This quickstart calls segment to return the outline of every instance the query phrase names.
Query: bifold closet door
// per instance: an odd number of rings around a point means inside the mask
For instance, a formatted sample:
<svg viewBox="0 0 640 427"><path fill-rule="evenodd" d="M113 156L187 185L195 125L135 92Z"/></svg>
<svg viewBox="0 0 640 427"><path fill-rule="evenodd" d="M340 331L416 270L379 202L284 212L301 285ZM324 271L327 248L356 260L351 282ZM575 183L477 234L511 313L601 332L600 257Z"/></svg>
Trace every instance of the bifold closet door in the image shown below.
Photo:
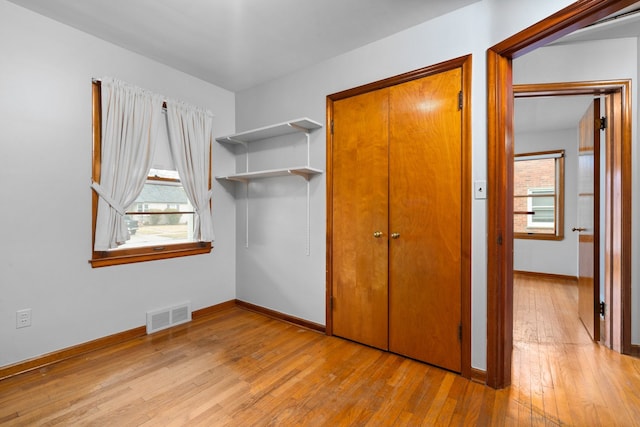
<svg viewBox="0 0 640 427"><path fill-rule="evenodd" d="M382 349L388 349L388 139L388 90L384 89L340 100L334 103L333 153L332 158L333 193L332 256L333 334Z"/></svg>
<svg viewBox="0 0 640 427"><path fill-rule="evenodd" d="M455 371L461 372L461 350L460 329L461 325L462 171L462 115L459 106L459 95L462 85L462 74L460 68L390 87L389 178L389 232L391 233L389 270L389 350L401 354Z"/></svg>

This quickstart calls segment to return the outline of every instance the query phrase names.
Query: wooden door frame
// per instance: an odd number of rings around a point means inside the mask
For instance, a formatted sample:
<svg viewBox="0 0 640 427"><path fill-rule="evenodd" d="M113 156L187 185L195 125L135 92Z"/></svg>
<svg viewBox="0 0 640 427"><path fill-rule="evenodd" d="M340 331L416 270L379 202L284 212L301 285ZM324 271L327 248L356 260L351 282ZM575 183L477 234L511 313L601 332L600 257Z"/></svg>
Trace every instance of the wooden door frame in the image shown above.
<svg viewBox="0 0 640 427"><path fill-rule="evenodd" d="M513 106L514 92L512 80L512 60L548 43L637 2L637 0L581 0L488 49L487 54L487 123L488 127L487 144L488 187L487 228L487 385L496 388L503 388L511 384L511 356L513 345L513 142ZM631 257L631 112L628 104L622 112L623 128L620 157L614 165L620 175L621 197L614 201L613 216L617 226L614 231L618 253L617 268L613 273L622 290L622 352L627 353L631 351L630 320Z"/></svg>
<svg viewBox="0 0 640 427"><path fill-rule="evenodd" d="M461 349L461 375L466 378L476 377L484 379L484 373L471 369L471 206L472 202L471 197L471 106L472 58L470 54L461 57L392 77L336 93L327 96L326 107L327 128L326 141L326 180L327 194L326 267L326 335L333 335L333 327L331 306L332 302L332 281L333 277L332 266L333 198L332 190L333 182L332 156L333 148L333 137L332 133L333 113L333 103L339 100L411 81L458 68L462 68L462 90L463 94L462 123L462 174L461 179L462 211L461 303L462 338Z"/></svg>
<svg viewBox="0 0 640 427"><path fill-rule="evenodd" d="M524 98L558 96L577 96L582 95L603 96L617 94L621 97L622 111L631 112L631 80L613 80L513 85L514 98ZM610 123L614 130L619 127L620 136L625 134L629 136L625 143L620 139L614 139L613 135L608 136L605 145L607 155L605 169L601 171L606 182L604 194L598 190L605 204L605 211L614 212L622 212L621 208L615 206L616 201L612 197L614 192L609 187L616 182L613 178L616 173L621 171L621 166L614 161L622 151L630 150L631 123L632 119L630 115L621 114L614 122ZM618 297L624 294L629 296L630 288L625 291L619 288L622 284L616 277L612 268L616 252L611 249L621 237L611 233L615 227L610 218L604 216L606 221L605 230L600 230L606 232L605 251L602 255L605 262L605 279L602 287L615 287L617 292L613 293ZM621 323L628 326L624 329L628 332L628 341L630 345L630 297L625 301L620 301L616 299L608 302L611 312L611 319L626 319ZM623 335L620 330L620 324L611 321L607 335L609 341L615 335L620 343L623 339ZM614 345L615 350L624 352L620 345ZM630 181L624 188L630 191ZM602 107L599 113L607 115ZM595 187L599 188L599 183L595 182ZM619 227L618 232L624 232ZM630 168L628 174L630 180ZM629 347L627 353L631 352Z"/></svg>

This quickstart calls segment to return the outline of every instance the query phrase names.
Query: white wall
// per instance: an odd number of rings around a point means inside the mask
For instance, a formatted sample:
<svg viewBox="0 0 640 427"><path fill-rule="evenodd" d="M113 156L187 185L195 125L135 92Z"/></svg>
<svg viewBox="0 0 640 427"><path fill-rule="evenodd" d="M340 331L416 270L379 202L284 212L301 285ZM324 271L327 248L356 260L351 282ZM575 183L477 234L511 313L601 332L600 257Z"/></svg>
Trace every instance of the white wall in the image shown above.
<svg viewBox="0 0 640 427"><path fill-rule="evenodd" d="M625 39L604 40L568 45L551 46L539 49L521 57L514 61L513 72L514 84L580 81L632 79L631 92L633 119L632 128L632 183L633 195L638 194L636 190L640 185L638 170L640 166L640 151L637 144L638 104L637 100L638 64L638 40L634 38L623 38ZM640 343L640 263L632 262L632 343ZM632 258L637 260L640 253L640 225L638 197L632 198Z"/></svg>
<svg viewBox="0 0 640 427"><path fill-rule="evenodd" d="M577 151L578 135L577 128L548 131L515 133L514 138L515 154L564 149L565 153L564 232L564 239L559 241L551 240L514 239L514 270L573 276L577 276L577 248L578 242L576 233L571 233L571 228L575 223L577 216L576 202L577 196Z"/></svg>
<svg viewBox="0 0 640 427"><path fill-rule="evenodd" d="M237 130L244 130L303 116L325 123L326 95L468 54L473 54L472 89L473 179L486 179L486 48L563 8L571 2L558 0L542 2L531 0L514 2L505 0L484 0L377 42L268 83L237 94ZM310 257L304 259L298 243L290 245L277 236L284 228L270 226L277 221L293 230L301 230L305 224L305 217L299 213L298 201L285 200L285 189L299 197L301 183L290 178L280 180L262 194L259 201L264 216L252 218L250 226L261 234L265 245L243 248L243 233L238 233L237 253L238 259L237 290L238 298L319 323L325 324L325 282L326 188L324 176L312 180L312 244ZM486 369L486 200L474 200L472 223L472 367ZM324 168L326 164L325 130L314 133L312 144L312 165ZM242 209L238 207L238 228Z"/></svg>
<svg viewBox="0 0 640 427"><path fill-rule="evenodd" d="M4 0L0 0L0 174L0 358L0 367L143 325L146 311L189 300L195 310L235 298L235 206L233 198L216 183L214 190L216 242L213 254L95 269L87 262L91 255L91 152L92 146L91 77L113 76L161 94L209 109L215 114L215 134L233 133L235 117L235 95L229 92L21 8ZM32 308L32 327L15 329L15 312L25 308ZM229 153L215 144L214 169L222 169L224 163L231 161Z"/></svg>

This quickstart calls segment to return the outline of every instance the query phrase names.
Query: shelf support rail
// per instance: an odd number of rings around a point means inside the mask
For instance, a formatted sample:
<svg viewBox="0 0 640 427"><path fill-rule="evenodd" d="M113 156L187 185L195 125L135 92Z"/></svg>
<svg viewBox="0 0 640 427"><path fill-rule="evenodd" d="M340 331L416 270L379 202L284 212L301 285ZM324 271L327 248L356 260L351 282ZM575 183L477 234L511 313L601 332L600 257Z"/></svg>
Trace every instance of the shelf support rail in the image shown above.
<svg viewBox="0 0 640 427"><path fill-rule="evenodd" d="M304 178L306 179L307 193L306 219L306 249L305 253L308 257L310 254L310 176L308 175ZM307 149L307 160L306 165L310 168L310 133L309 129L304 131L306 137Z"/></svg>
<svg viewBox="0 0 640 427"><path fill-rule="evenodd" d="M245 183L245 242L245 248L249 248L249 180L247 179L240 180ZM227 137L226 139L231 142L241 145L245 150L245 172L249 172L249 148L247 143L238 139L235 139L231 137Z"/></svg>
<svg viewBox="0 0 640 427"><path fill-rule="evenodd" d="M245 229L245 248L249 249L249 180L245 180L245 222L246 220Z"/></svg>
<svg viewBox="0 0 640 427"><path fill-rule="evenodd" d="M308 257L310 254L310 180L308 177L306 180L307 191L306 222L306 249L305 253Z"/></svg>
<svg viewBox="0 0 640 427"><path fill-rule="evenodd" d="M308 257L310 254L310 176L307 174L298 173L291 171L289 172L302 177L306 180L307 190L306 220L306 248L305 253ZM307 150L307 160L306 164L310 166L310 130L301 126L297 125L293 123L287 123L291 127L297 129L305 134L306 138Z"/></svg>

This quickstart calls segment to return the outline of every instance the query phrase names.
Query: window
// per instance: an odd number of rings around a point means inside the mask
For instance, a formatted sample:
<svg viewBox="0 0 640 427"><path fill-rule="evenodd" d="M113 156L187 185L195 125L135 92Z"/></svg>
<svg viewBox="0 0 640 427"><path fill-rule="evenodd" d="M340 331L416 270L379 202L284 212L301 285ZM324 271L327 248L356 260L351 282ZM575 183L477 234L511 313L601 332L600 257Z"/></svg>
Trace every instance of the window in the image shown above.
<svg viewBox="0 0 640 427"><path fill-rule="evenodd" d="M547 228L552 229L555 225L555 209L554 188L531 188L526 191L530 197L527 198L527 208L528 212L533 212L533 215L527 215L527 226L529 229L536 228Z"/></svg>
<svg viewBox="0 0 640 427"><path fill-rule="evenodd" d="M174 170L167 170L151 169L150 173L141 193L126 212L125 219L131 237L129 241L119 246L119 249L125 249L152 245L157 246L178 243L194 242L195 212L180 182L178 172Z"/></svg>
<svg viewBox="0 0 640 427"><path fill-rule="evenodd" d="M564 150L522 154L515 155L514 176L514 238L558 240L563 239L564 175Z"/></svg>
<svg viewBox="0 0 640 427"><path fill-rule="evenodd" d="M198 217L182 184L177 168L173 165L166 126L161 126L155 145L153 162L142 191L133 202L125 210L124 220L130 239L116 248L105 250L97 250L93 249L91 263L93 267L98 267L208 253L212 250L211 241L199 241L196 236ZM102 117L101 86L99 82L93 82L93 181L99 183L102 163L102 154L101 121ZM92 206L93 241L95 242L98 205L99 197L98 192L93 191ZM211 174L209 161L209 189L211 185Z"/></svg>

